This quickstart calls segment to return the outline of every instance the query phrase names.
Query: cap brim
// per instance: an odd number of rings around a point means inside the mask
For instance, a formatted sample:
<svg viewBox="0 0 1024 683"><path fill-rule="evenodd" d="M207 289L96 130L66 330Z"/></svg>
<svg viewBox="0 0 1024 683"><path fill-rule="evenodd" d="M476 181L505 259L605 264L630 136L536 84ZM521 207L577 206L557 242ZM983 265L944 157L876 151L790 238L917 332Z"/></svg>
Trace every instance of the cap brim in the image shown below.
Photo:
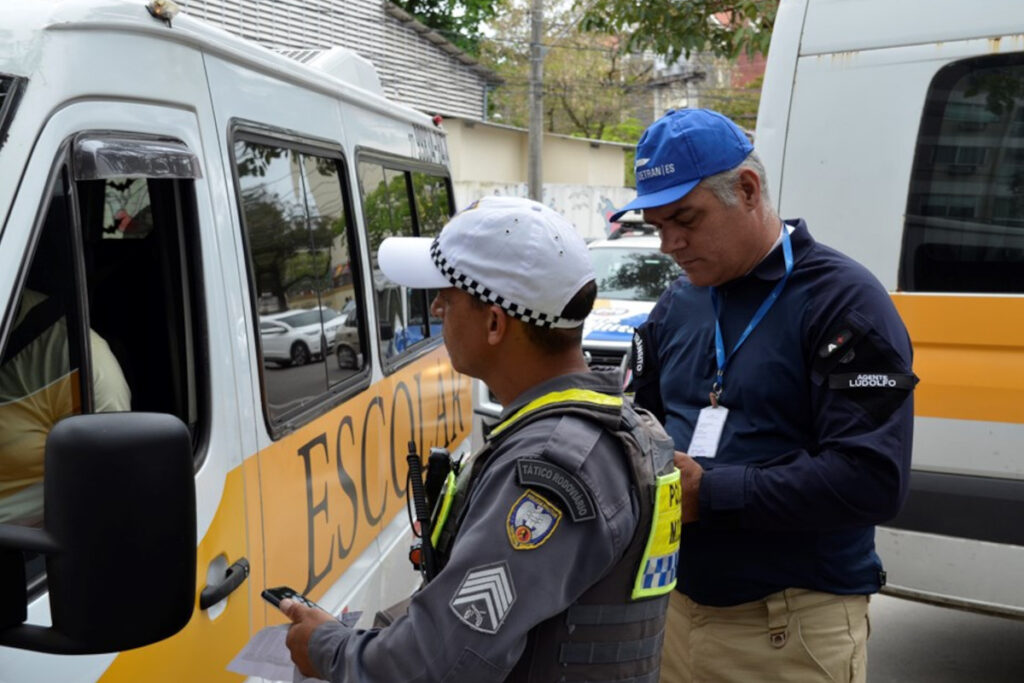
<svg viewBox="0 0 1024 683"><path fill-rule="evenodd" d="M632 201L618 210L609 217L609 222L616 222L621 216L629 211L660 207L682 199L703 180L699 178L691 181L655 192L638 196Z"/></svg>
<svg viewBox="0 0 1024 683"><path fill-rule="evenodd" d="M378 251L378 262L382 271L387 278L398 284L417 289L440 289L452 286L451 282L435 266L429 250L434 239L426 237L389 237L382 242Z"/></svg>

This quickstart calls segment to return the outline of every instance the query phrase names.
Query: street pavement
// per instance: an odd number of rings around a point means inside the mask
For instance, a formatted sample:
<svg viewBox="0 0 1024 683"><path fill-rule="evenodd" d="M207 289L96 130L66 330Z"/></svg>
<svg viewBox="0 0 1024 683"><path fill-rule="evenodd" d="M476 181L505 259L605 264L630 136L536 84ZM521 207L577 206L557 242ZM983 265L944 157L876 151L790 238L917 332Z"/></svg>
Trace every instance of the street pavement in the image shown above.
<svg viewBox="0 0 1024 683"><path fill-rule="evenodd" d="M871 602L871 635L869 640L868 683L1024 683L1024 620L1015 620L948 609L883 595L875 595Z"/></svg>

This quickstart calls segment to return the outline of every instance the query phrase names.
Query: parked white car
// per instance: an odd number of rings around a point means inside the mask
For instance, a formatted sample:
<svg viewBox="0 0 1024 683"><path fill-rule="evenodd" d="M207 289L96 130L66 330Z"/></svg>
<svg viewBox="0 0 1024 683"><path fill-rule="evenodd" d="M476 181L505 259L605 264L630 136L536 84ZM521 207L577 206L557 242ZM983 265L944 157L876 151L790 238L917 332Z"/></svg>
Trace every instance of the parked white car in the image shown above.
<svg viewBox="0 0 1024 683"><path fill-rule="evenodd" d="M328 307L309 309L295 309L279 313L260 316L260 330L264 359L283 365L305 365L314 357L322 357L325 352L323 348L325 337L327 346L326 353L330 353L336 331L341 325L344 319L338 311Z"/></svg>
<svg viewBox="0 0 1024 683"><path fill-rule="evenodd" d="M645 224L623 224L622 228L607 239L591 243L589 247L598 286L598 296L593 310L584 325L583 349L591 367L619 367L630 347L634 329L645 321L661 293L682 273L671 257L659 251L660 241L653 226Z"/></svg>

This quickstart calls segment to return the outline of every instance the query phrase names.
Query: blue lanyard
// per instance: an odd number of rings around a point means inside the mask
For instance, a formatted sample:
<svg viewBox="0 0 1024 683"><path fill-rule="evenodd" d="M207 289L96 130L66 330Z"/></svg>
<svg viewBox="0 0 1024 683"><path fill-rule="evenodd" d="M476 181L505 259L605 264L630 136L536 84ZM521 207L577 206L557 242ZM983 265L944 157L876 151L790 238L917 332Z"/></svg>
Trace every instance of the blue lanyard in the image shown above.
<svg viewBox="0 0 1024 683"><path fill-rule="evenodd" d="M719 398L723 388L723 378L729 362L743 343L762 320L779 297L793 269L793 258L791 240L788 228L783 223L782 232L782 242L785 264L785 273L757 310L730 353L726 355L719 317L719 296L715 287L710 288L716 324L715 334L717 371L716 378L711 391L710 398L712 405L717 407Z"/></svg>

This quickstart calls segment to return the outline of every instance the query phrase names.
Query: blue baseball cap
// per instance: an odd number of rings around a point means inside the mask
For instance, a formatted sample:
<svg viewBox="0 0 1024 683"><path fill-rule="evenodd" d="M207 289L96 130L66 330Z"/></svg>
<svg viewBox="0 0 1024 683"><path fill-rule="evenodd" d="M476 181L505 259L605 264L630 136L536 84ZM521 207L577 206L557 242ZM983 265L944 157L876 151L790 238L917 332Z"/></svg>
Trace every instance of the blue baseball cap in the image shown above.
<svg viewBox="0 0 1024 683"><path fill-rule="evenodd" d="M745 134L732 120L717 112L706 109L671 110L647 128L637 144L635 166L637 197L612 215L609 220L614 223L627 211L658 207L677 201L685 196L705 178L734 168L744 161L754 147Z"/></svg>

